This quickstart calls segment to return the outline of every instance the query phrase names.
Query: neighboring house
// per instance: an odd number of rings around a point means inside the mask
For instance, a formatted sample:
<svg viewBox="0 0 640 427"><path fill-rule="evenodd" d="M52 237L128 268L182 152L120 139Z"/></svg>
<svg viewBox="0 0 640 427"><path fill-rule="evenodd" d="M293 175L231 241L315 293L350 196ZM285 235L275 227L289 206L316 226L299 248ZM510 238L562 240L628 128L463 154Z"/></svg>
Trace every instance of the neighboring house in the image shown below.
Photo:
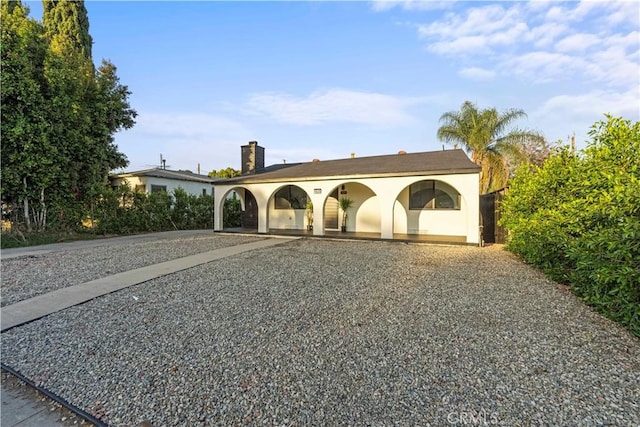
<svg viewBox="0 0 640 427"><path fill-rule="evenodd" d="M422 237L426 240L472 244L480 244L479 199L479 167L469 160L464 151L456 149L431 152L389 155L324 161L315 160L311 162L264 168L264 148L252 142L242 147L242 176L215 181L215 230L223 230L222 215L226 195L233 190L240 196L243 210L243 227L257 230L260 234L276 230L307 230L306 201L313 202L313 234L319 236L340 231L342 213L339 208L339 199L346 196L354 202L348 212L347 231L385 239Z"/></svg>
<svg viewBox="0 0 640 427"><path fill-rule="evenodd" d="M176 171L158 168L115 174L109 176L112 187L116 187L126 182L133 190L149 193L164 191L171 193L179 186L189 194L198 195L212 195L213 189L212 184L219 178L212 178L206 175L201 175L186 171Z"/></svg>

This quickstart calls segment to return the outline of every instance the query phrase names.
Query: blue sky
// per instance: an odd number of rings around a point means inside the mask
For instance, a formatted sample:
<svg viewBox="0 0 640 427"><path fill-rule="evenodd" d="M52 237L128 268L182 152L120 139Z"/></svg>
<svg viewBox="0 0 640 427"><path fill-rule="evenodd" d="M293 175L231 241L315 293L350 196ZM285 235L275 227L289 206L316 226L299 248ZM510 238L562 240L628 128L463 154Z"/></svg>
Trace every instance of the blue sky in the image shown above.
<svg viewBox="0 0 640 427"><path fill-rule="evenodd" d="M575 132L578 147L584 147L589 127L607 113L640 121L640 5L637 1L525 2L435 2L431 1L317 2L87 2L95 63L107 58L117 66L120 79L132 91L131 104L140 113L135 128L116 135L116 143L130 160L129 171L158 165L161 153L173 169L208 170L240 166L240 145L256 139L266 150L266 164L347 157L353 152L360 156L439 150L443 143L436 138L439 116L469 100L484 108L522 108L529 116L517 125L542 132L549 141L565 141ZM33 17L41 20L42 8L39 2L28 2Z"/></svg>

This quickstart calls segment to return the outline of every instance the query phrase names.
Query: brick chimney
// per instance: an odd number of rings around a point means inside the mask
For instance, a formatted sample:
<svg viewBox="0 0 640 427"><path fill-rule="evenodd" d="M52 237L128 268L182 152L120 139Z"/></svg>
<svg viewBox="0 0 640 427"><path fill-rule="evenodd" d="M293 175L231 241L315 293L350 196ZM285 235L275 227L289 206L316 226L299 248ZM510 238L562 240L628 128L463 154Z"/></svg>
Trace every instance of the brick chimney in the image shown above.
<svg viewBox="0 0 640 427"><path fill-rule="evenodd" d="M241 171L242 175L260 173L264 168L264 154L265 150L264 147L259 147L257 141L251 141L246 145L241 146L241 154L242 160Z"/></svg>

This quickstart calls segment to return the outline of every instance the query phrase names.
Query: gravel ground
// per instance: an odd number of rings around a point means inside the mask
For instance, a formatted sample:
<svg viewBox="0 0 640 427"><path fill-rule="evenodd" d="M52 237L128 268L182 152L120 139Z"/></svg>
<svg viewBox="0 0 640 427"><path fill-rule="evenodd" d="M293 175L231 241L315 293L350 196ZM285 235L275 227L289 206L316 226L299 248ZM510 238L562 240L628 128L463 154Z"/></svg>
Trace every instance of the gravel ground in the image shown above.
<svg viewBox="0 0 640 427"><path fill-rule="evenodd" d="M219 248L241 244L264 239L260 237L216 235L210 234L136 243L125 246L119 245L107 245L89 248L55 252L40 255L6 259L0 261L2 272L2 292L0 296L0 306L8 305L55 290L108 276L114 274Z"/></svg>
<svg viewBox="0 0 640 427"><path fill-rule="evenodd" d="M640 339L591 311L565 290L498 247L482 248L435 246L374 242L342 242L319 240L302 240L241 254L150 281L60 312L2 334L2 361L113 426L132 426L146 419L156 426L211 425L494 425L517 426L544 425L583 426L599 425L640 426Z"/></svg>

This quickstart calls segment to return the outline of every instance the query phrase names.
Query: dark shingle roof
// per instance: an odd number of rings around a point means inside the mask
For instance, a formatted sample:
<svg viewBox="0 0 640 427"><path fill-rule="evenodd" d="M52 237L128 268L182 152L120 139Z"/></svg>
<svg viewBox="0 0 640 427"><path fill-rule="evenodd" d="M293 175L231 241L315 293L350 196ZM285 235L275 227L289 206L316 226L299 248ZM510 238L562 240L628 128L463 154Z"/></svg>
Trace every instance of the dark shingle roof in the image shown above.
<svg viewBox="0 0 640 427"><path fill-rule="evenodd" d="M193 173L189 171L176 171L157 168L128 172L110 175L113 178L124 178L134 176L139 176L156 177L170 179L208 183L212 183L220 179L217 178L212 178L206 175L201 175Z"/></svg>
<svg viewBox="0 0 640 427"><path fill-rule="evenodd" d="M463 150L455 149L429 152L387 155L312 162L308 162L274 171L242 176L219 181L220 184L275 182L294 180L312 180L320 178L355 177L374 177L395 176L430 175L460 173L478 173L480 168L469 159Z"/></svg>
<svg viewBox="0 0 640 427"><path fill-rule="evenodd" d="M268 166L263 169L259 172L260 174L274 171L299 165L303 163L285 163L283 164L276 164Z"/></svg>

